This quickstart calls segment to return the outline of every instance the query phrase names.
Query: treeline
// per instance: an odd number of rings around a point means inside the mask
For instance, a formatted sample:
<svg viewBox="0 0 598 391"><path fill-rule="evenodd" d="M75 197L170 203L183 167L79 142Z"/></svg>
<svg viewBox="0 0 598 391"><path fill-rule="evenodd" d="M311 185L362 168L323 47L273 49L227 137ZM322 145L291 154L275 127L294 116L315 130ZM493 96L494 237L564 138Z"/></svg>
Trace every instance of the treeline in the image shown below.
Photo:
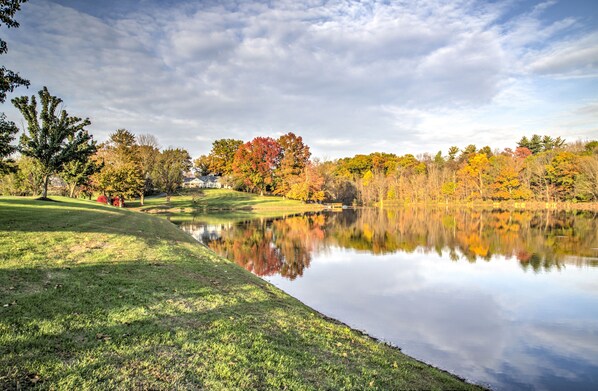
<svg viewBox="0 0 598 391"><path fill-rule="evenodd" d="M167 149L160 151L156 137L148 134L136 135L124 129L114 131L107 142L98 145L85 128L91 122L55 110L62 101L52 96L45 87L39 94L41 109L39 115L35 96L12 99L13 103L23 114L28 126L16 147L8 146L22 154L17 160L4 159L0 168L4 174L0 180L0 193L12 195L46 195L51 177L59 177L66 183L68 196L90 196L96 192L119 201L140 197L142 204L144 196L153 192L165 192L168 198L181 186L185 175L218 175L225 186L244 191L273 194L310 202L327 201L358 205L487 201L568 201L579 202L598 201L598 141L567 143L559 137L533 135L530 139L523 137L513 148L500 151L470 145L462 149L451 147L446 154L400 155L379 152L323 162L311 159L310 149L299 135L290 132L278 138L257 137L250 141L222 139L213 142L210 153L199 157L192 164L190 154L184 149Z"/></svg>
<svg viewBox="0 0 598 391"><path fill-rule="evenodd" d="M259 137L245 144L242 140L224 139L215 141L210 153L195 160L195 166L198 172L222 175L228 185L240 190L277 194L306 201L330 201L366 205L379 204L480 201L527 200L552 202L561 201L598 201L598 141L569 143L559 137L534 135L530 138L523 137L514 148L496 151L487 146L479 149L473 144L463 148L451 147L444 156L441 151L434 155L424 154L418 157L411 154L399 155L379 152L324 162L310 161L309 147L304 144L301 137L289 133L277 139Z"/></svg>
<svg viewBox="0 0 598 391"><path fill-rule="evenodd" d="M482 201L487 200L499 201L506 200L524 201L528 200L552 202L563 201L598 201L598 141L567 144L560 138L535 135L530 138L523 137L513 149L508 148L502 151L493 150L488 146L478 149L474 144L461 149L452 146L444 156L440 151L434 156L427 154L416 157L410 153L402 156L385 153L375 153L323 163L320 169L325 179L325 191L333 198L347 202L353 199L362 204L383 203L409 203Z"/></svg>

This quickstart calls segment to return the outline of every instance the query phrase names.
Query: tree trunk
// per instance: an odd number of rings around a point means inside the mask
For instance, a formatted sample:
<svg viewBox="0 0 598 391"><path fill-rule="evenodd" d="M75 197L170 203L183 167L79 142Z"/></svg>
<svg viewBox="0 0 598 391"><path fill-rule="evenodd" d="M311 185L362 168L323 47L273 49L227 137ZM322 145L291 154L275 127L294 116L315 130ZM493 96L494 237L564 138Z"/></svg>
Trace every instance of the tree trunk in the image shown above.
<svg viewBox="0 0 598 391"><path fill-rule="evenodd" d="M47 197L47 192L49 180L49 175L45 175L44 178L43 186L42 199L48 198Z"/></svg>
<svg viewBox="0 0 598 391"><path fill-rule="evenodd" d="M140 202L141 206L144 206L144 195L143 191L140 195Z"/></svg>
<svg viewBox="0 0 598 391"><path fill-rule="evenodd" d="M166 196L166 202L169 203L170 203L170 201L171 195L167 193Z"/></svg>
<svg viewBox="0 0 598 391"><path fill-rule="evenodd" d="M72 198L73 198L75 189L76 188L76 184L74 183L70 184L69 185L69 197Z"/></svg>

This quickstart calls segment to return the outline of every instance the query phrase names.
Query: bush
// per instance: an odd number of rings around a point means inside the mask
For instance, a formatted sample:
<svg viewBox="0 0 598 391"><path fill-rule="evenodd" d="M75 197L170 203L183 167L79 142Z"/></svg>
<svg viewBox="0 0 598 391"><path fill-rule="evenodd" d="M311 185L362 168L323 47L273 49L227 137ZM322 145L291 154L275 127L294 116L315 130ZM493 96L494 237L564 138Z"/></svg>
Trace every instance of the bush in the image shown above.
<svg viewBox="0 0 598 391"><path fill-rule="evenodd" d="M114 197L112 201L112 205L117 207L121 206L123 207L125 206L124 199L125 198L121 198L117 196L115 197Z"/></svg>
<svg viewBox="0 0 598 391"><path fill-rule="evenodd" d="M108 198L104 195L100 195L97 199L96 201L100 203L107 204L108 204Z"/></svg>

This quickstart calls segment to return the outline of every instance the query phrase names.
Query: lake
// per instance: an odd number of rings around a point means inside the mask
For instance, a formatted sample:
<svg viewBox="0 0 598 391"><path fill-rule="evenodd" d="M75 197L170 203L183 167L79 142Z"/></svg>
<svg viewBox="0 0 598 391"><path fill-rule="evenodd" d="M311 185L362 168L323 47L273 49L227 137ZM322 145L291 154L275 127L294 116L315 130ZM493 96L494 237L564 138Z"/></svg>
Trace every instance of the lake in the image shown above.
<svg viewBox="0 0 598 391"><path fill-rule="evenodd" d="M181 228L215 251L265 279L318 311L398 347L411 356L493 389L582 390L598 389L598 218L593 212L540 211L484 211L415 208L411 209L362 209L247 220L234 215L230 220L218 215L195 216L193 221L181 222Z"/></svg>

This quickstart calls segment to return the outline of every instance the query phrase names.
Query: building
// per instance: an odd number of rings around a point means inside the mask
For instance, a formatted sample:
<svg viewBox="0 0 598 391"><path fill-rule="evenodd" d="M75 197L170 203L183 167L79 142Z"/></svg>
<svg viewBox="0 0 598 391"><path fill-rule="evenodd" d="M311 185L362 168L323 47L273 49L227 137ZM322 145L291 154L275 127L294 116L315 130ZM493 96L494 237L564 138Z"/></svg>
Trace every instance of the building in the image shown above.
<svg viewBox="0 0 598 391"><path fill-rule="evenodd" d="M183 183L183 187L186 188L198 188L203 187L202 184L204 183L198 178L184 178Z"/></svg>
<svg viewBox="0 0 598 391"><path fill-rule="evenodd" d="M197 178L184 178L183 185L184 188L222 188L223 186L221 182L221 177L213 175L207 175L205 176L201 176Z"/></svg>

